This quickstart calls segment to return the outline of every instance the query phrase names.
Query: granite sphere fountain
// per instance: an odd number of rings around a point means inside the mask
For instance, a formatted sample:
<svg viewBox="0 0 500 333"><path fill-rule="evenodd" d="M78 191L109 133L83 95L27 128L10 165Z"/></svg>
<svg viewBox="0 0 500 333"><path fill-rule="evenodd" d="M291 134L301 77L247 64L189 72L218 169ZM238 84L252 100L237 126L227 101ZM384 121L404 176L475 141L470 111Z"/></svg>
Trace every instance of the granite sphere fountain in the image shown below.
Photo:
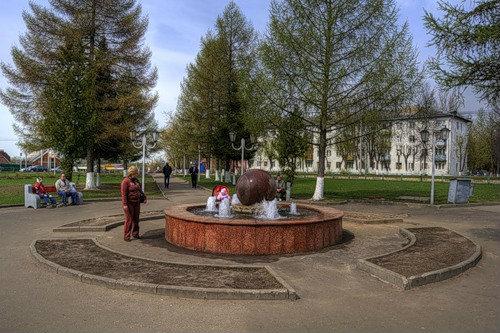
<svg viewBox="0 0 500 333"><path fill-rule="evenodd" d="M179 205L165 209L165 239L173 245L196 251L220 254L255 255L288 254L314 252L342 241L342 212L332 208L312 205L277 203L276 196L276 183L266 170L254 169L248 171L239 178L236 187L236 195L231 198L226 198L216 204L216 197L209 197L206 205Z"/></svg>

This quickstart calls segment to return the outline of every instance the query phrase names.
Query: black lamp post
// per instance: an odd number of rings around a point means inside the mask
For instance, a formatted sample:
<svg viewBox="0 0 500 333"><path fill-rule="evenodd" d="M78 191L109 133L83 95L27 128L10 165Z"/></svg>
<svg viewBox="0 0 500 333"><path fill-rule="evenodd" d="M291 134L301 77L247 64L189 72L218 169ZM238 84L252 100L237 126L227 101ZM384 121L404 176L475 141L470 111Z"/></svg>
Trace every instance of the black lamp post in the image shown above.
<svg viewBox="0 0 500 333"><path fill-rule="evenodd" d="M245 150L250 150L254 149L254 146L252 145L249 147L246 146L246 142L244 138L241 138L240 142L240 146L238 147L235 146L234 143L236 139L236 135L233 131L229 133L231 144L233 149L238 150L242 149L241 150L241 171L240 175L243 175L244 169L244 154ZM254 136L250 134L250 143L254 142Z"/></svg>

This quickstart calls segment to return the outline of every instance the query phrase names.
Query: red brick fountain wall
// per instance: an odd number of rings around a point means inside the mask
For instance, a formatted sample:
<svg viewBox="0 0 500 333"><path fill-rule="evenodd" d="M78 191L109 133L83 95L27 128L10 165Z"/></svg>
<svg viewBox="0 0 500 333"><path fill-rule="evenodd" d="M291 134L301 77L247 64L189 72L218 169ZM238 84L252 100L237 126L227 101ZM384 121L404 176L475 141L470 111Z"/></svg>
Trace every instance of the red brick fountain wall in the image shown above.
<svg viewBox="0 0 500 333"><path fill-rule="evenodd" d="M168 242L177 246L197 251L222 254L259 255L302 253L316 251L340 242L342 238L342 212L332 208L303 205L298 205L299 210L303 208L319 212L318 214L301 218L272 220L244 219L221 219L193 214L187 210L193 206L188 205L173 207L165 210L165 237Z"/></svg>

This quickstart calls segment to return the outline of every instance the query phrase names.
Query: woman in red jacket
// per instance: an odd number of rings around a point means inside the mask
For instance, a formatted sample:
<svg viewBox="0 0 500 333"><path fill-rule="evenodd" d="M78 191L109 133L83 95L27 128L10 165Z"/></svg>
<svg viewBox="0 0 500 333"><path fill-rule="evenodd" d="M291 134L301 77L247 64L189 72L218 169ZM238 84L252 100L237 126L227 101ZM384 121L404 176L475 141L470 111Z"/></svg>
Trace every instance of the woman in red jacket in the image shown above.
<svg viewBox="0 0 500 333"><path fill-rule="evenodd" d="M124 178L121 184L121 191L122 205L125 213L124 232L124 241L131 241L132 237L139 239L139 225L140 203L146 203L147 199L142 191L140 183L137 178L139 174L138 168L135 165L128 168L128 176Z"/></svg>
<svg viewBox="0 0 500 333"><path fill-rule="evenodd" d="M41 178L37 178L35 184L32 185L33 192L39 196L45 203L47 208L52 208L56 206L56 199L49 194L43 184L43 180Z"/></svg>

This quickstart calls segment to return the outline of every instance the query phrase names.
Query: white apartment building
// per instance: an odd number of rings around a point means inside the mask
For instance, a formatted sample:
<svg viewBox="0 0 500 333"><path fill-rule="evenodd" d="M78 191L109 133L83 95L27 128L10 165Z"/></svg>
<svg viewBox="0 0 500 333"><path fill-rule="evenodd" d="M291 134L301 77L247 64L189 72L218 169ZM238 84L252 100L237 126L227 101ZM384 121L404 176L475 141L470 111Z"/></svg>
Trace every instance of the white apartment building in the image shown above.
<svg viewBox="0 0 500 333"><path fill-rule="evenodd" d="M328 146L326 152L325 173L339 173L344 172L362 174L366 172L370 174L393 175L431 175L431 169L432 153L431 146L434 138L435 166L435 175L458 176L466 172L466 143L469 125L471 121L457 114L438 114L430 118L420 119L403 119L392 124L390 134L390 145L388 141L387 147L391 146L387 151L375 154L367 149L363 149L364 144L360 143L357 151L347 156L342 156L337 151L335 145ZM318 169L318 154L317 147L313 146L303 159L297 162L297 172L316 173ZM251 163L251 168L260 168L265 170L279 172L280 168L278 161L269 159L261 148L259 149Z"/></svg>

